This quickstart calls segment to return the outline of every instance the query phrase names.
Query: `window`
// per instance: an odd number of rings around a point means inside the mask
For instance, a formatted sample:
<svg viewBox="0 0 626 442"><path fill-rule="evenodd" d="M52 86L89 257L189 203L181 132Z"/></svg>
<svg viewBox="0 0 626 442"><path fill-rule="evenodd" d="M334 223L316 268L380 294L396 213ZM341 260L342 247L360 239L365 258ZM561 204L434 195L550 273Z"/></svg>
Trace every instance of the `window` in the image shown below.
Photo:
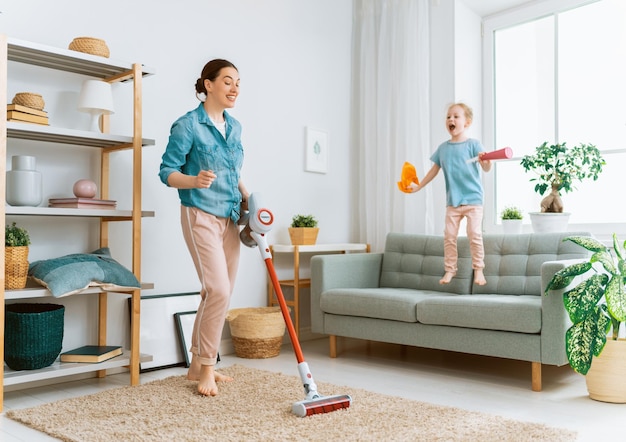
<svg viewBox="0 0 626 442"><path fill-rule="evenodd" d="M539 210L540 195L534 192L531 173L525 173L519 162L521 156L534 153L534 148L544 142L566 142L569 147L582 143L594 144L600 149L607 164L598 180L577 183L575 192L562 195L566 211L571 212L570 223L595 232L601 232L600 224L613 231L619 226L626 228L626 198L619 196L625 186L626 160L626 26L626 4L623 0L577 1L545 1L543 6L533 5L485 23L485 52L493 55L486 58L485 106L486 118L484 144L494 149L510 146L514 151L514 160L494 162L492 182L486 185L487 197L492 196L491 218L495 224L499 213L506 206L517 205L527 213Z"/></svg>

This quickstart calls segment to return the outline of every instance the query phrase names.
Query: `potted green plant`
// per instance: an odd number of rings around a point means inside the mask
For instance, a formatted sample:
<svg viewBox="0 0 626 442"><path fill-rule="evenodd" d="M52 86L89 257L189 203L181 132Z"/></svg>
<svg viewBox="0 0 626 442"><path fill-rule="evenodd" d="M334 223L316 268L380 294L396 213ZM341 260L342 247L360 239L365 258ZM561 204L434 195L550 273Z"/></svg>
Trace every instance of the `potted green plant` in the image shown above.
<svg viewBox="0 0 626 442"><path fill-rule="evenodd" d="M555 273L545 290L546 295L553 290L566 290L572 285L577 284L563 293L564 306L572 323L565 336L566 353L570 364L575 371L586 376L587 387L591 398L607 402L626 403L626 341L618 338L626 318L626 242L620 243L614 233L613 238L613 248L615 256L605 245L592 237L572 236L565 238L592 252L589 260L573 264Z"/></svg>
<svg viewBox="0 0 626 442"><path fill-rule="evenodd" d="M503 209L500 215L502 223L504 233L513 234L518 234L522 232L522 224L523 216L522 211L518 207L512 206L508 206Z"/></svg>
<svg viewBox="0 0 626 442"><path fill-rule="evenodd" d="M30 238L27 230L18 226L14 223L5 226L5 289L17 289L25 287L28 274L28 266L29 268L28 258Z"/></svg>
<svg viewBox="0 0 626 442"><path fill-rule="evenodd" d="M532 172L536 175L529 180L535 183L534 190L542 196L549 191L548 195L541 200L539 213L548 214L559 213L563 215L557 217L549 215L537 215L537 212L531 212L530 216L534 231L540 231L565 230L570 213L563 213L564 206L561 197L562 192L568 193L575 190L574 182L589 179L596 181L606 163L597 147L591 144L582 143L573 147L567 147L565 142L553 144L545 142L536 148L534 154L524 156L520 162L526 172ZM555 225L560 220L565 224L549 227L536 225L539 220Z"/></svg>
<svg viewBox="0 0 626 442"><path fill-rule="evenodd" d="M316 243L317 236L319 231L317 219L312 215L306 215L298 214L293 216L291 224L289 228L289 232L292 245L312 245Z"/></svg>

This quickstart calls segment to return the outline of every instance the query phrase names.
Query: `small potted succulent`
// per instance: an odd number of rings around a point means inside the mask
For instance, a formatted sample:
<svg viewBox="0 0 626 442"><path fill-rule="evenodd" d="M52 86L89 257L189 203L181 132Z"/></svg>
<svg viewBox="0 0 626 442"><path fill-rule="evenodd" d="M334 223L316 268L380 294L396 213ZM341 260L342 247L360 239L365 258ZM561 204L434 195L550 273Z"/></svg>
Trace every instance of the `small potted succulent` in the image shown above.
<svg viewBox="0 0 626 442"><path fill-rule="evenodd" d="M293 216L291 224L289 228L289 232L292 245L315 245L317 237L319 231L317 219L312 215L306 215L298 214Z"/></svg>
<svg viewBox="0 0 626 442"><path fill-rule="evenodd" d="M29 246L31 241L27 230L18 226L14 223L5 226L5 289L20 289L26 286L29 265L28 260Z"/></svg>
<svg viewBox="0 0 626 442"><path fill-rule="evenodd" d="M567 147L565 142L554 144L545 142L536 148L534 154L524 156L520 162L526 172L532 172L536 175L529 180L535 183L534 190L542 196L548 192L547 196L543 198L540 204L541 212L531 212L530 216L535 232L558 231L565 231L570 213L563 212L564 206L561 197L562 192L568 193L575 190L574 182L589 179L597 180L602 168L606 164L599 150L595 145L582 143L573 147ZM548 226L537 225L542 222Z"/></svg>
<svg viewBox="0 0 626 442"><path fill-rule="evenodd" d="M504 208L501 213L501 219L504 233L513 234L518 234L522 232L522 226L523 215L521 210L517 207L513 206L509 206Z"/></svg>

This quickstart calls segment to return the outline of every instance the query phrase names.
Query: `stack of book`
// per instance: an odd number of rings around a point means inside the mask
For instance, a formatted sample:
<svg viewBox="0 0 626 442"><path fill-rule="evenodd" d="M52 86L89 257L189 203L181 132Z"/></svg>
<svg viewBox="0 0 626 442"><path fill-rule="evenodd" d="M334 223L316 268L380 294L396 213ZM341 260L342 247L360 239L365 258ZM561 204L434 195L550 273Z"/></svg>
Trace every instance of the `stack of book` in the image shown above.
<svg viewBox="0 0 626 442"><path fill-rule="evenodd" d="M17 104L7 104L7 121L13 121L26 122L44 125L49 125L48 115L46 111L40 110Z"/></svg>
<svg viewBox="0 0 626 442"><path fill-rule="evenodd" d="M93 198L75 198L50 198L48 206L58 208L78 208L101 209L116 209L116 200L105 200Z"/></svg>

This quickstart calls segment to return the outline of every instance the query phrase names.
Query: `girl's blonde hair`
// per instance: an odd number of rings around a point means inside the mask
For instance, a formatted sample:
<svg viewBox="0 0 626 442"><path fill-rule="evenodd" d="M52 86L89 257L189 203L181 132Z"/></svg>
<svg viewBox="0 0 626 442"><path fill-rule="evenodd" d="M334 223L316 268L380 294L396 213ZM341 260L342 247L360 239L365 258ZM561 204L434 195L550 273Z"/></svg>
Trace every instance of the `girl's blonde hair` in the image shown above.
<svg viewBox="0 0 626 442"><path fill-rule="evenodd" d="M452 107L457 106L462 108L468 121L473 121L473 112L471 108L466 104L462 102L458 102L450 105L448 107L447 111L449 112Z"/></svg>

